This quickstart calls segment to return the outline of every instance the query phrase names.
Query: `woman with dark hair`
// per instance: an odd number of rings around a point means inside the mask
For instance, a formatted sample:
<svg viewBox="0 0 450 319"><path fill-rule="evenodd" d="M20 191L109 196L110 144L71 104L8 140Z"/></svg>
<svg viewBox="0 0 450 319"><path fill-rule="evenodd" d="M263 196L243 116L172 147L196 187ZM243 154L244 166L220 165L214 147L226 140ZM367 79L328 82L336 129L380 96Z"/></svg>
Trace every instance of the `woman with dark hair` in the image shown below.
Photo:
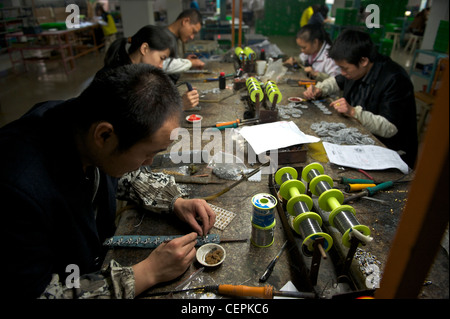
<svg viewBox="0 0 450 319"><path fill-rule="evenodd" d="M163 68L163 62L168 58L175 56L176 49L176 45L166 29L161 27L148 25L141 28L136 34L131 37L118 39L112 43L105 56L104 63L104 68L98 72L103 72L109 69L129 64L135 64L142 63L152 65L161 69ZM188 109L197 106L199 102L199 96L198 92L195 88L194 90L185 92L182 96L183 105L183 109Z"/></svg>
<svg viewBox="0 0 450 319"><path fill-rule="evenodd" d="M328 52L332 43L331 40L322 26L312 25L307 24L298 31L296 39L297 44L301 49L301 53L299 57L300 61L305 67L305 72L318 81L322 81L331 76L335 76L340 74L340 70L334 61L334 60L328 57Z"/></svg>
<svg viewBox="0 0 450 319"><path fill-rule="evenodd" d="M114 41L106 53L104 61L105 68L113 68L127 64L146 63L158 67L162 70L163 62L165 59L174 55L174 49L171 38L169 38L162 28L152 25L148 25L141 28L136 34L131 37L118 39ZM127 45L129 45L128 50Z"/></svg>

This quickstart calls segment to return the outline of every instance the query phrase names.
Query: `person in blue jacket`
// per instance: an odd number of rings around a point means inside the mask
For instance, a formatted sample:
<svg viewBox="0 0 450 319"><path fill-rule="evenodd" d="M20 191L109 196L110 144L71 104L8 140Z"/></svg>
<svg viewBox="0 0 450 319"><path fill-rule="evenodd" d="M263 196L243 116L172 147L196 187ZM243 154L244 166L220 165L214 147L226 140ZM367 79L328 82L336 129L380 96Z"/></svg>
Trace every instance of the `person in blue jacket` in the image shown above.
<svg viewBox="0 0 450 319"><path fill-rule="evenodd" d="M3 237L8 242L3 245L4 258L1 268L8 297L17 299L26 298L132 298L158 283L171 280L181 275L194 260L197 235L206 234L215 222L215 214L205 201L175 195L166 205L166 211L171 212L192 227L193 232L161 245L143 260L133 266L124 266L112 260L106 269L101 268L106 252L103 242L115 233L116 196L120 191L119 178L128 172L136 171L141 166L151 164L154 156L172 143L170 135L179 125L182 114L181 100L175 85L162 70L145 64L132 64L111 69L98 75L79 96L66 101L48 101L35 105L25 116L0 128L0 147L5 150L0 158L0 198L3 208ZM79 271L78 286L68 280L75 266ZM161 191L171 182L161 179L156 186ZM149 202L156 207L160 198L155 193Z"/></svg>

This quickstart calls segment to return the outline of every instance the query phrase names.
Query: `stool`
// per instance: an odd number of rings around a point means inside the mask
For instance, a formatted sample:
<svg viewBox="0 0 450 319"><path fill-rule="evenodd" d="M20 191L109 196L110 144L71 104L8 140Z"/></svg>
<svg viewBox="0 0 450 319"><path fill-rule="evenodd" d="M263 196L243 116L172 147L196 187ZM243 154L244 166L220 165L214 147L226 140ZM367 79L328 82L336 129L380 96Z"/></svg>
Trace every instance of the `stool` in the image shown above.
<svg viewBox="0 0 450 319"><path fill-rule="evenodd" d="M407 52L409 47L411 53L413 53L415 50L417 45L418 48L418 43L420 43L421 42L423 37L421 36L414 35L410 35L410 37L404 49L404 52Z"/></svg>
<svg viewBox="0 0 450 319"><path fill-rule="evenodd" d="M392 50L395 50L400 48L400 33L396 32L386 32L385 34L385 38L394 40L393 41L393 46Z"/></svg>

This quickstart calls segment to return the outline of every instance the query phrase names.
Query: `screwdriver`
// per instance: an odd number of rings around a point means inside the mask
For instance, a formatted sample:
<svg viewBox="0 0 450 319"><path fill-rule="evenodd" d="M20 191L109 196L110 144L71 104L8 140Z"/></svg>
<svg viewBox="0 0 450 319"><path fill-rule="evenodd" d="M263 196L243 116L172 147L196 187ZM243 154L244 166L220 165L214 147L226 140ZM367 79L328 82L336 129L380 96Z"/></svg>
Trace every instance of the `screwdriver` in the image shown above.
<svg viewBox="0 0 450 319"><path fill-rule="evenodd" d="M235 128L239 126L244 124L255 123L259 121L258 119L251 119L245 120L235 119L237 120L227 122L219 123L217 123L215 127L220 130L222 130L226 128Z"/></svg>
<svg viewBox="0 0 450 319"><path fill-rule="evenodd" d="M268 279L272 272L276 263L281 255L286 246L288 242L289 241L285 241L280 250L273 260L270 262L263 275L259 278L259 282L264 282Z"/></svg>
<svg viewBox="0 0 450 319"><path fill-rule="evenodd" d="M382 190L386 189L390 187L395 183L391 181L387 181L389 182L384 182L379 184L374 187L369 187L358 193L349 197L345 198L343 202L344 204L349 202L360 198L366 196L372 196L378 192Z"/></svg>
<svg viewBox="0 0 450 319"><path fill-rule="evenodd" d="M375 184L374 180L364 179L355 179L351 178L341 177L340 180L336 180L341 184L345 184L343 185L350 184Z"/></svg>
<svg viewBox="0 0 450 319"><path fill-rule="evenodd" d="M274 296L278 296L298 298L307 298L312 299L316 297L315 293L309 292L276 291L273 286L267 285L263 287L254 287L242 285L225 285L212 285L186 289L173 291L150 293L145 295L146 297L153 296L157 296L169 294L181 293L191 291L213 292L221 295L225 295L239 297L253 297L265 299L273 299Z"/></svg>
<svg viewBox="0 0 450 319"><path fill-rule="evenodd" d="M351 183L353 184L347 184L345 187L345 191L348 192L353 192L360 191L364 189L372 187L376 187L376 184L362 184L364 183L359 184L355 184Z"/></svg>

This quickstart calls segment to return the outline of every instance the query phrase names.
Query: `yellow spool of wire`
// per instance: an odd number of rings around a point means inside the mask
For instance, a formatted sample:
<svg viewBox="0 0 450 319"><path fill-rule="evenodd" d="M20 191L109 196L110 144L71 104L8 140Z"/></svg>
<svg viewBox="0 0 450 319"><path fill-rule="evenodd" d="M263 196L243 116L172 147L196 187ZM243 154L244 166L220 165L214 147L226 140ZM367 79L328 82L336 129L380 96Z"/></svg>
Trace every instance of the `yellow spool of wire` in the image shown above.
<svg viewBox="0 0 450 319"><path fill-rule="evenodd" d="M256 53L249 47L245 47L243 50L245 54L250 61L252 61L256 60Z"/></svg>
<svg viewBox="0 0 450 319"><path fill-rule="evenodd" d="M235 50L236 57L237 55L238 57L242 54L245 54L244 50L240 47L236 47Z"/></svg>
<svg viewBox="0 0 450 319"><path fill-rule="evenodd" d="M278 95L276 102L276 103L280 103L282 99L282 95L275 82L270 80L266 82L265 87L265 91L266 95L271 103L273 103L274 98L277 93Z"/></svg>
<svg viewBox="0 0 450 319"><path fill-rule="evenodd" d="M261 102L262 101L264 97L264 93L257 79L253 77L251 77L246 80L246 84L250 97L253 102L256 102L256 94L260 93L259 94L259 102Z"/></svg>

